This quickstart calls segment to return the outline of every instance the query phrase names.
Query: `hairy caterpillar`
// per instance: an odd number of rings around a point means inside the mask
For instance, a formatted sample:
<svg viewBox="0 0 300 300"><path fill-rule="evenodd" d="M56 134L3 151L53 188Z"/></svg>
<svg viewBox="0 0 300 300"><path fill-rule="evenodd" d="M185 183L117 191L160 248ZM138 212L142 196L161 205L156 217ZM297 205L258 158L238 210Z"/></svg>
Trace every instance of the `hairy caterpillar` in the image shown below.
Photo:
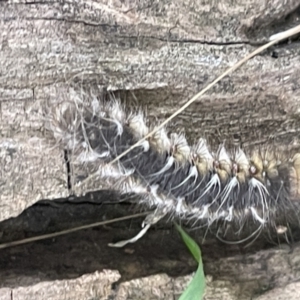
<svg viewBox="0 0 300 300"><path fill-rule="evenodd" d="M75 94L75 100L64 102L51 111L47 126L61 147L71 152L75 164L82 165L90 164L96 169L97 175L104 180L115 178L117 183L111 187L121 193L133 193L139 195L139 203L153 210L153 215L146 220L148 227L163 216L169 215L194 224L199 223L209 226L216 222L230 223L243 225L249 221L257 224L259 228L272 225L281 232L292 219L298 219L300 192L300 154L286 148L265 146L255 149L242 149L238 146L221 144L218 149L211 149L204 138L200 138L195 145L189 146L184 134L168 133L166 129L160 130L111 166L110 162L123 152L129 148L150 131L142 111L126 112L120 101L112 97L107 103L94 96L85 101Z"/></svg>

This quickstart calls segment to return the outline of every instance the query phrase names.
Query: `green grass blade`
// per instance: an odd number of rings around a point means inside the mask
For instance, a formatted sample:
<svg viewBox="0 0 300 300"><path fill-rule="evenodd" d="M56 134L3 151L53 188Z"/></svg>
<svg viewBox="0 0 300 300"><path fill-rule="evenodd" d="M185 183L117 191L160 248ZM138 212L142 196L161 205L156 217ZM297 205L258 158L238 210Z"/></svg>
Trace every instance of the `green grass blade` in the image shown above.
<svg viewBox="0 0 300 300"><path fill-rule="evenodd" d="M199 247L195 241L177 224L175 223L176 228L179 232L185 244L188 248L197 262L202 264L201 259L201 252Z"/></svg>
<svg viewBox="0 0 300 300"><path fill-rule="evenodd" d="M198 267L195 275L185 291L184 292L180 297L179 300L201 300L203 297L205 290L205 277L204 273L202 260L201 255L201 251L198 245L179 225L175 224L175 225L181 236L184 242L197 262L198 262Z"/></svg>

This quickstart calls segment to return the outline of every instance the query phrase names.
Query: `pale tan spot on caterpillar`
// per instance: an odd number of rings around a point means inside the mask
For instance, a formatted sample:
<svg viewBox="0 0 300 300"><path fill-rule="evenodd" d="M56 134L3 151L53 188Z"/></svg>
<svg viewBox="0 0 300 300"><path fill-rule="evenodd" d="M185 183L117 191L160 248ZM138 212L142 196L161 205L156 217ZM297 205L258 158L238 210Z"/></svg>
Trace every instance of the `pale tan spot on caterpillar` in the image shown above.
<svg viewBox="0 0 300 300"><path fill-rule="evenodd" d="M296 153L292 159L292 165L289 170L290 189L291 197L294 200L299 199L300 193L300 153Z"/></svg>
<svg viewBox="0 0 300 300"><path fill-rule="evenodd" d="M263 181L263 161L261 156L259 152L260 151L254 151L251 156L251 163L253 167L252 170L253 170L252 175L252 176L261 181Z"/></svg>
<svg viewBox="0 0 300 300"><path fill-rule="evenodd" d="M278 168L277 170L278 165L278 161L274 151L267 150L264 155L263 160L263 164L264 170L269 179L273 179L277 177L278 177Z"/></svg>
<svg viewBox="0 0 300 300"><path fill-rule="evenodd" d="M280 154L276 153L273 151L269 149L268 149L264 151L254 151L251 156L251 165L249 170L251 175L262 182L265 182L267 178L272 179L276 179L279 175L278 169L282 164L282 160L279 159Z"/></svg>
<svg viewBox="0 0 300 300"><path fill-rule="evenodd" d="M213 163L214 159L209 150L206 143L206 140L201 138L198 142L192 149L191 159L197 168L198 172L203 176L205 176L209 171L213 169Z"/></svg>
<svg viewBox="0 0 300 300"><path fill-rule="evenodd" d="M157 131L151 136L148 139L151 146L159 153L163 153L168 152L171 147L171 142L169 138L168 137L167 132L165 128L163 128Z"/></svg>
<svg viewBox="0 0 300 300"><path fill-rule="evenodd" d="M184 135L182 134L180 134L172 133L170 138L171 142L171 146L170 153L175 159L178 162L183 163L187 161L190 156L190 148L188 144Z"/></svg>
<svg viewBox="0 0 300 300"><path fill-rule="evenodd" d="M232 162L223 144L219 149L217 153L216 160L215 158L214 165L215 171L216 171L219 177L222 182L226 182L231 175L232 169Z"/></svg>
<svg viewBox="0 0 300 300"><path fill-rule="evenodd" d="M132 131L136 138L140 139L147 135L149 133L149 129L146 124L144 120L144 117L142 112L140 112L136 115L131 114L127 119L127 122L128 126L131 130Z"/></svg>
<svg viewBox="0 0 300 300"><path fill-rule="evenodd" d="M241 183L245 183L249 175L249 170L250 166L249 161L247 157L244 152L239 147L237 151L235 151L233 160L232 171L233 175L237 177L238 181Z"/></svg>

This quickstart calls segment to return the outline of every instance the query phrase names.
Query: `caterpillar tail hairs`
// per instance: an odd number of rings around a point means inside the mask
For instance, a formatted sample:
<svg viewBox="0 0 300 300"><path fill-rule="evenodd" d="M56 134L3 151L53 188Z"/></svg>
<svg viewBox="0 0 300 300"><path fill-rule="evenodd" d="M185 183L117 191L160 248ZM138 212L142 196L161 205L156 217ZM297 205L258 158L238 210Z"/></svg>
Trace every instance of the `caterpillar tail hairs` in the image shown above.
<svg viewBox="0 0 300 300"><path fill-rule="evenodd" d="M81 95L69 102L64 102L51 111L48 126L59 146L71 153L72 163L78 166L92 166L101 181L112 182L111 188L121 194L138 194L138 204L152 212L144 221L142 231L133 239L114 244L118 248L141 237L150 226L165 216L185 222L192 227L199 226L210 227L214 224L226 225L231 224L238 226L240 231L250 223L254 224L258 227L254 234L265 228L275 228L279 234L286 231L291 220L298 220L300 193L300 153L295 153L291 150L267 146L247 151L239 147L222 144L216 149L212 149L202 137L191 147L183 134L169 133L166 128L162 128L118 160L111 164L112 161L151 131L152 125L148 126L143 111L127 111L120 101L112 96L109 101L104 101L94 96L89 99L80 99Z"/></svg>

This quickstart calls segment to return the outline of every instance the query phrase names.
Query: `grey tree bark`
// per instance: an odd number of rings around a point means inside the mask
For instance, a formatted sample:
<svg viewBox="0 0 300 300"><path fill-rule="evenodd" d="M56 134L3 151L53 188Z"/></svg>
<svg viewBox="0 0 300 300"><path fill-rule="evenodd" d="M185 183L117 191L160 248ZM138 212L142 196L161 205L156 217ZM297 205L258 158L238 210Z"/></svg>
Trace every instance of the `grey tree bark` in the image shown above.
<svg viewBox="0 0 300 300"><path fill-rule="evenodd" d="M120 1L116 0L22 1L0 2L0 104L1 108L0 131L0 162L1 168L0 201L0 221L17 216L25 209L40 200L47 199L65 198L69 196L67 167L62 152L53 143L44 128L44 111L46 106L54 107L59 101L70 97L74 88L84 92L99 88L117 92L129 103L137 103L147 109L150 120L159 122L174 112L189 98L240 59L268 40L270 35L289 28L299 21L300 0L220 0L186 1L132 0ZM299 136L300 56L298 39L294 39L269 50L254 58L240 69L217 85L208 93L182 113L170 126L171 130L184 130L192 142L196 137L205 136L214 147L224 140L234 141L238 138L245 148L267 144L299 148ZM237 279L233 287L231 278L222 281L221 286L213 285L211 299L249 299L256 293L258 277L251 278L251 270L242 270L246 274L244 279ZM287 285L277 293L289 295L278 299L297 299L297 292L291 288L290 282L297 279L298 265L291 257L299 255L299 249L296 244L294 254L280 251L280 257L289 262L281 266L280 274L289 274L281 281L274 281L276 286ZM28 287L11 289L1 285L0 299L23 299L37 288L42 293L35 299L42 299L43 292L50 293L46 283L36 287L34 283L28 283ZM257 263L278 264L273 258L272 250L267 250L256 257ZM53 295L53 299L91 299L83 291L80 297L66 291L65 298ZM80 285L86 290L90 289L96 273ZM207 274L214 275L221 264L217 260ZM238 265L246 258L232 256L231 263ZM72 285L66 278L65 283L56 285L57 290ZM119 274L107 275L107 282L114 282ZM245 285L248 292L245 296L241 291ZM104 292L99 294L99 299L105 299ZM138 295L129 297L126 299L138 299ZM82 194L88 190L76 191ZM271 268L261 272L269 273ZM268 274L268 284L272 282ZM221 296L216 298L221 289ZM257 299L267 299L261 296Z"/></svg>

